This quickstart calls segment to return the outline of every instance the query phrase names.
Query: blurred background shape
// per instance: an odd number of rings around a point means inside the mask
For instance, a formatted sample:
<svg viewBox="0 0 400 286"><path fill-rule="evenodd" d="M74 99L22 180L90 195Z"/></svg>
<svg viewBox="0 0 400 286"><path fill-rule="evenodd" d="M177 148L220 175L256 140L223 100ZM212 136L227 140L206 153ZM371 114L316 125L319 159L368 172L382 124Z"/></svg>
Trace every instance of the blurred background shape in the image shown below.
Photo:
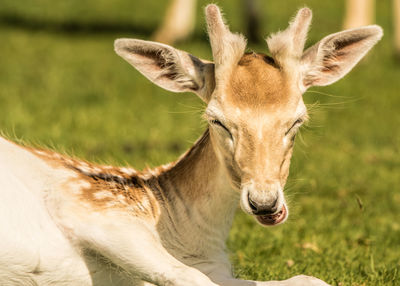
<svg viewBox="0 0 400 286"><path fill-rule="evenodd" d="M394 22L394 39L396 56L398 61L400 62L400 0L393 0L394 2L393 12Z"/></svg>
<svg viewBox="0 0 400 286"><path fill-rule="evenodd" d="M344 29L348 29L374 24L375 22L375 0L346 0L346 13L344 23Z"/></svg>
<svg viewBox="0 0 400 286"><path fill-rule="evenodd" d="M344 22L344 29L349 29L368 25L375 24L376 5L375 0L346 0L346 12ZM392 6L393 15L392 13L393 23L393 36L394 50L395 58L400 62L400 0L392 0ZM378 6L380 3L378 1Z"/></svg>
<svg viewBox="0 0 400 286"><path fill-rule="evenodd" d="M152 40L171 45L177 41L182 40L190 36L194 29L195 25L195 20L197 5L196 6L197 0L170 0L170 2L163 19Z"/></svg>
<svg viewBox="0 0 400 286"><path fill-rule="evenodd" d="M195 23L196 9L198 9L196 0L170 0L162 22L152 37L153 40L156 41L171 45L178 41L187 39L194 32ZM260 24L261 20L260 13L260 0L241 0L242 10L242 15L245 28L245 34L248 40L253 43L260 42L262 39L260 31Z"/></svg>

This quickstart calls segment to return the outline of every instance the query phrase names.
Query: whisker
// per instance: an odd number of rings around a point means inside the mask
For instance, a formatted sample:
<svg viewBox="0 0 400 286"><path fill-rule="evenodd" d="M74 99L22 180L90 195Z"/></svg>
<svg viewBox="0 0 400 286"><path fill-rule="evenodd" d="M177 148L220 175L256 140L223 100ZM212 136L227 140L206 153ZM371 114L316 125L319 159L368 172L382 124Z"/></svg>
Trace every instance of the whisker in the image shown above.
<svg viewBox="0 0 400 286"><path fill-rule="evenodd" d="M312 93L313 93L326 96L336 98L346 98L346 96L342 96L331 94L326 93L324 92L313 90L308 90L303 94Z"/></svg>
<svg viewBox="0 0 400 286"><path fill-rule="evenodd" d="M185 114L189 113L193 113L195 114L200 113L200 114L204 112L205 108L205 104L201 104L201 106L194 106L181 103L177 103L181 106L189 110L185 111L174 111L169 113L181 113Z"/></svg>
<svg viewBox="0 0 400 286"><path fill-rule="evenodd" d="M189 110L185 111L168 111L169 114L201 114L202 112L202 110Z"/></svg>
<svg viewBox="0 0 400 286"><path fill-rule="evenodd" d="M301 143L306 147L308 146L304 138L302 130L300 129L298 132L298 138L299 138Z"/></svg>

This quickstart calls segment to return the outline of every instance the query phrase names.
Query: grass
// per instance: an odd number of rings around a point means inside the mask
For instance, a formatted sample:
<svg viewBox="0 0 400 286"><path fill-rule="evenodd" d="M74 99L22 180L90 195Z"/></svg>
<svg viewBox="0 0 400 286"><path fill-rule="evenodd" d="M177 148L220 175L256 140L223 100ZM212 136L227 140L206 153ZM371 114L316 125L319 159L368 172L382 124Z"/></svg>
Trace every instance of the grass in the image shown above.
<svg viewBox="0 0 400 286"><path fill-rule="evenodd" d="M313 111L310 126L302 131L302 140L297 140L287 192L291 208L291 218L282 226L266 229L260 227L249 217L238 211L228 242L232 260L239 277L263 280L287 278L302 273L319 277L334 285L400 285L400 121L400 96L399 91L400 65L392 60L390 9L389 1L378 1L377 21L385 28L386 36L364 61L344 79L330 87L313 89L304 96L308 104L319 102L320 107ZM202 103L192 94L170 94L153 85L113 53L112 43L115 38L123 36L146 38L162 18L163 4L159 7L159 1L85 1L21 1L3 0L0 10L0 129L12 138L21 138L25 141L54 147L92 161L132 165L139 168L157 165L174 159L187 148L201 133L205 127L200 118ZM270 1L261 8L266 16L263 28L265 33L284 27L295 9L306 4L314 9L314 23L310 36L310 43L319 40L322 36L340 30L343 11L342 1L292 1ZM201 57L210 58L209 46L205 40L203 19L198 17L195 37L177 46ZM241 30L239 1L221 1L233 30ZM133 34L118 29L125 26L136 27ZM264 45L250 47L259 51L265 51ZM201 0L199 6L207 2Z"/></svg>

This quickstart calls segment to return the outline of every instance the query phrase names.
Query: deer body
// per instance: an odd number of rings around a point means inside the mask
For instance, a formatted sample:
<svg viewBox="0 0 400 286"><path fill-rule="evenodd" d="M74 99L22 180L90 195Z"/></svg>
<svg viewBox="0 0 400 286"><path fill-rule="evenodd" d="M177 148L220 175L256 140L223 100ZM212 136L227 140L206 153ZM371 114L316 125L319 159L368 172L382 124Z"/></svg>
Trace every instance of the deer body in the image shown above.
<svg viewBox="0 0 400 286"><path fill-rule="evenodd" d="M145 254L152 251L153 242L159 244L180 261L209 273L214 271L227 276L231 271L225 252L225 242L238 200L238 194L232 194L228 179L219 165L211 146L208 129L198 142L176 163L140 174L133 169L94 165L66 157L56 153L22 147L1 138L0 167L2 171L2 187L1 198L4 223L2 229L11 231L2 234L1 260L4 264L9 263L11 258L17 259L15 269L5 270L5 265L0 266L0 281L10 281L10 285L45 285L55 283L70 285L131 285L135 274L127 274L111 261L96 254L92 248L86 245L102 238L105 245L112 242L115 230L132 232L132 241L127 241L128 245L120 245L121 249L136 247ZM16 207L20 221L7 221ZM158 257L154 256L154 267L159 268ZM13 225L22 227L14 230ZM193 184L200 181L204 183Z"/></svg>
<svg viewBox="0 0 400 286"><path fill-rule="evenodd" d="M311 18L311 11L305 8L300 10L288 29L267 39L272 58L262 54L244 53L246 42L242 36L231 33L224 23L217 5L210 5L205 9L214 62L205 61L166 45L138 40L120 39L115 42L115 51L157 85L175 92L192 91L207 103L205 117L210 124L200 139L177 161L142 173L131 168L94 165L49 151L22 147L0 137L0 285L133 285L220 286L328 285L319 279L306 276L296 276L288 280L263 282L234 279L225 250L225 243L237 205L264 226L284 223L289 214L283 191L289 171L289 165L296 131L308 116L301 95L309 86L330 84L348 72L379 39L382 34L380 27L372 26L330 35L303 53L305 38Z"/></svg>

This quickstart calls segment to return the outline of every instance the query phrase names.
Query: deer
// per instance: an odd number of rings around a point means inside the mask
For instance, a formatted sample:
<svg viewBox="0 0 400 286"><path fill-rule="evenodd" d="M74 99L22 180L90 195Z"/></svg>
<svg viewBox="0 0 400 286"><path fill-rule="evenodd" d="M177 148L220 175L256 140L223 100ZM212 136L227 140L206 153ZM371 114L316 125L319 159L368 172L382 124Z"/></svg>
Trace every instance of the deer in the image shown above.
<svg viewBox="0 0 400 286"><path fill-rule="evenodd" d="M266 41L270 55L246 51L246 40L242 35L230 32L218 6L211 4L204 8L213 61L203 60L188 53L160 43L128 38L117 39L114 44L115 52L156 85L173 92L191 92L197 94L206 104L204 115L208 125L202 136L177 161L144 171L138 171L130 167L118 167L94 164L49 150L20 145L2 137L0 142L0 285L79 285L242 286L329 285L325 282L312 276L298 275L285 280L263 281L240 280L234 277L226 252L226 240L235 212L239 206L263 227L280 225L288 219L289 209L283 191L289 172L290 161L297 131L308 118L302 95L310 86L323 86L335 82L349 72L384 34L380 26L368 26L331 34L304 51L304 47L312 16L310 8L301 8L286 29L270 36Z"/></svg>

